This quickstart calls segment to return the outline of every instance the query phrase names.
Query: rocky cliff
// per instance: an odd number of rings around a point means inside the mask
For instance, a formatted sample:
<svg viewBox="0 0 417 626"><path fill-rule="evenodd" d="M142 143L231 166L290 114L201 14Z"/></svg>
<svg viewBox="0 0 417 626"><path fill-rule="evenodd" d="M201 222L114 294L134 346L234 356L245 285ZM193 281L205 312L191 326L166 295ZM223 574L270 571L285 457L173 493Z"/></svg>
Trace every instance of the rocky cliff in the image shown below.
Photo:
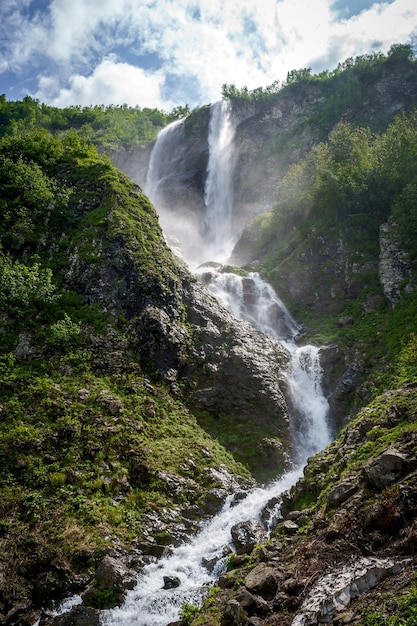
<svg viewBox="0 0 417 626"><path fill-rule="evenodd" d="M200 520L215 513L232 490L272 477L288 466L292 454L285 376L289 355L282 346L225 311L172 253L165 242L154 208L140 188L72 132L60 140L44 132L12 133L1 140L0 285L0 399L1 421L0 620L6 624L99 624L98 609L121 602L138 569L196 531ZM402 611L406 626L413 624L415 537L415 396L416 364L415 289L415 118L403 116L382 134L398 110L410 111L416 103L415 62L390 56L374 66L350 67L332 82L298 81L263 101L233 101L236 149L234 226L237 234L256 215L235 250L235 263L252 262L271 281L304 325L303 334L321 344L324 384L339 429L372 399L332 446L308 462L303 478L283 500L282 518L269 542L264 542L265 529L251 519L234 531L237 551L200 613L193 611L193 625L354 624L404 626L396 619ZM177 221L191 217L201 224L207 168L210 107L202 107L177 126L174 155L166 154L170 170L160 191ZM279 200L287 171L295 184L299 172L314 174L319 194L309 196L310 186L299 185L304 205ZM85 604L59 619L41 612L51 600L70 592L83 593ZM133 164L121 149L113 158L143 185L152 151L148 144ZM337 123L341 115L380 134L368 153L368 134Z"/></svg>
<svg viewBox="0 0 417 626"><path fill-rule="evenodd" d="M332 79L294 82L268 98L252 101L244 98L232 100L232 122L235 129L234 147L235 161L233 186L234 194L234 233L241 233L251 218L271 209L276 203L280 182L290 166L302 159L315 145L325 140L340 119L370 128L375 132L382 132L398 112L413 110L417 100L415 65L409 58L397 59L395 53L386 58L382 56L373 64L359 58L355 64L351 58ZM194 110L184 121L175 138L175 143L167 158L167 166L161 187L161 206L180 219L189 219L194 215L200 224L204 216L204 190L207 177L208 141L211 105ZM124 150L112 154L113 162L144 188L149 170L150 145L128 153ZM251 259L243 254L245 245L235 251L234 264L241 264Z"/></svg>

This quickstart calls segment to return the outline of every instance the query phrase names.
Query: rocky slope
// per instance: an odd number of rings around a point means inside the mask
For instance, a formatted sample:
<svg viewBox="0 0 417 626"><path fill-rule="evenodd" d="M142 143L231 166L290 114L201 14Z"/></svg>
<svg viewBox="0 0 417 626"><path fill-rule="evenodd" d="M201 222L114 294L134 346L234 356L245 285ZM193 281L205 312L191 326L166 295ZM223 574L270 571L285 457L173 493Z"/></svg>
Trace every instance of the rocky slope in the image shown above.
<svg viewBox="0 0 417 626"><path fill-rule="evenodd" d="M229 492L256 479L267 479L288 467L291 449L285 382L287 350L223 310L167 248L154 210L141 189L71 132L62 141L36 132L11 134L1 141L0 284L0 406L2 418L0 425L0 622L7 624L98 624L100 608L120 602L142 564L195 532L199 520L216 512ZM342 433L336 443L309 462L304 477L283 501L283 519L267 544L253 548L265 532L251 520L235 533L238 553L199 614L193 611L193 625L349 623L400 626L397 618L401 610L411 626L415 548L415 390L416 362L414 281L415 277L415 198L413 133L409 152L401 162L411 182L400 198L373 221L377 193L365 197L372 207L372 239L367 221L355 218L340 238L338 228L318 230L317 223L296 224L275 249L276 232L269 238L270 215L263 214L236 252L236 262L256 261L255 251L264 253L260 268L304 317L306 335L323 331L327 344L321 351L325 388L339 427L390 383L398 387L374 400ZM319 81L296 82L263 103L234 101L236 153L236 229L275 203L278 184L289 167L327 135L342 114L379 132L399 109L411 110L416 102L415 62L393 56L374 71L364 65L348 75L351 89L340 79L336 90ZM163 193L177 216L202 215L204 184L207 170L209 107L203 107L185 119ZM83 592L86 602L69 615L55 619L40 612L51 600L69 592ZM149 144L141 153L138 169L120 152L113 158L143 184L150 153ZM255 529L260 535L238 542ZM385 174L396 170L390 160ZM321 220L323 204L316 207Z"/></svg>
<svg viewBox="0 0 417 626"><path fill-rule="evenodd" d="M323 623L338 625L347 624L415 624L415 577L417 536L416 503L417 492L415 477L417 467L416 448L416 386L403 389L386 393L361 412L351 425L343 431L333 444L308 462L302 479L284 496L281 510L283 518L267 542L254 548L248 540L230 562L230 570L219 579L217 589L206 602L200 613L189 622L193 625L281 625L304 626Z"/></svg>

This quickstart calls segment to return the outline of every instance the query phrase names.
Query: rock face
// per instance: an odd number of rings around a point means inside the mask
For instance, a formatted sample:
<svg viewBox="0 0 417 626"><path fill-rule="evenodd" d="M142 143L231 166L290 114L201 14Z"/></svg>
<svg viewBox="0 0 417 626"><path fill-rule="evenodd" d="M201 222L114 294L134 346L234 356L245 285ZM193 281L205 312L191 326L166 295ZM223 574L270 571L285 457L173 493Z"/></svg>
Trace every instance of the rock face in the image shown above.
<svg viewBox="0 0 417 626"><path fill-rule="evenodd" d="M334 118L315 124L314 117L320 118L327 97L326 88L318 82L312 81L307 85L295 84L289 89L284 89L266 102L254 102L238 99L233 101L232 122L235 128L235 147L233 232L242 233L245 225L255 216L269 210L274 204L278 184L288 167L299 159L318 142L324 140L334 124ZM210 117L210 106L205 106L193 112L176 131L176 140L166 157L167 168L161 173L160 206L163 214L166 208L179 221L196 219L194 232L203 232L202 218L204 214L204 188L207 175L208 151L208 133ZM355 122L357 118L374 130L378 130L378 124L385 125L397 111L413 108L417 95L415 83L406 65L401 72L398 66L393 72L387 65L377 77L370 91L367 85L361 85L367 92L367 104L365 112L361 98L354 107L346 103L346 111L339 111L339 117L344 115L346 120ZM112 161L145 189L149 173L150 145L129 154L125 152L114 153ZM245 263L243 246L237 250L233 260L234 264Z"/></svg>
<svg viewBox="0 0 417 626"><path fill-rule="evenodd" d="M401 248L401 239L397 231L397 226L392 220L381 225L380 230L380 248L379 277L385 296L393 307L401 298L400 285L405 282L406 286L405 290L408 291L412 290L411 277L411 266L406 255Z"/></svg>
<svg viewBox="0 0 417 626"><path fill-rule="evenodd" d="M69 246L68 254L69 262L65 272L67 286L81 294L86 302L96 303L107 312L127 317L130 322L132 341L130 345L141 357L143 363L169 384L177 395L181 385L185 390L185 398L190 408L206 411L217 419L221 416L256 426L259 433L259 462L260 467L268 464L272 472L281 471L290 452L289 422L285 397L285 372L288 362L288 352L275 341L267 337L248 323L238 321L222 307L191 274L174 259L162 238L153 209L149 208L151 244L139 245L137 239L122 238L101 229L95 235L96 256L90 263L85 260L77 246ZM116 399L102 397L101 402L115 415L123 409ZM117 355L119 347L110 342L107 347L100 346L100 354ZM141 190L132 184L131 198L144 199ZM117 219L109 213L109 230ZM268 433L268 440L263 441L262 433ZM155 267L155 253L159 260Z"/></svg>

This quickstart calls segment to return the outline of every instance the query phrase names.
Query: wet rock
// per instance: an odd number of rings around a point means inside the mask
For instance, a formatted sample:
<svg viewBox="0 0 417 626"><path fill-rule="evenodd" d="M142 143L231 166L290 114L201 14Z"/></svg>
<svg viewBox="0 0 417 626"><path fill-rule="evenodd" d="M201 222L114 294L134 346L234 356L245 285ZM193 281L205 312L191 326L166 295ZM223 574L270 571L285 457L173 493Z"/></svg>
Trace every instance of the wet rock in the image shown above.
<svg viewBox="0 0 417 626"><path fill-rule="evenodd" d="M252 551L256 544L261 543L266 540L266 531L264 527L260 522L253 520L247 520L234 525L231 529L232 538L238 555L248 554Z"/></svg>
<svg viewBox="0 0 417 626"><path fill-rule="evenodd" d="M213 572L217 564L220 560L224 558L228 555L232 553L230 546L224 545L218 552L217 554L210 558L202 558L202 564L209 572Z"/></svg>
<svg viewBox="0 0 417 626"><path fill-rule="evenodd" d="M54 619L52 623L53 626L99 626L100 622L99 617L99 612L95 609L83 606L77 606L67 613Z"/></svg>
<svg viewBox="0 0 417 626"><path fill-rule="evenodd" d="M368 481L374 486L379 489L383 489L387 486L399 480L404 474L406 470L406 455L394 449L386 451L376 458L371 460L364 468L365 475Z"/></svg>
<svg viewBox="0 0 417 626"><path fill-rule="evenodd" d="M164 576L163 579L164 583L163 588L168 590L169 589L173 589L179 587L181 583L179 578L175 576Z"/></svg>

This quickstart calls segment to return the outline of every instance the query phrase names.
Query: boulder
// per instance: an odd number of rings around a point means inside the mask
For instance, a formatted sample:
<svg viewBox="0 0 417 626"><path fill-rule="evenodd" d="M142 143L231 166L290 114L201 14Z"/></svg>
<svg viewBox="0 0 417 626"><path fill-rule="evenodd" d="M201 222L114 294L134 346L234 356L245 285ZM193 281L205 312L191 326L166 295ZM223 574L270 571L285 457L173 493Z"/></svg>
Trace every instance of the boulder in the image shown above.
<svg viewBox="0 0 417 626"><path fill-rule="evenodd" d="M344 502L349 498L356 492L358 488L358 484L356 482L346 481L342 481L334 486L330 491L327 496L327 502L328 506L332 507L336 507Z"/></svg>
<svg viewBox="0 0 417 626"><path fill-rule="evenodd" d="M247 614L241 606L237 600L231 599L226 605L223 614L221 624L222 622L222 626L242 626L247 623Z"/></svg>
<svg viewBox="0 0 417 626"><path fill-rule="evenodd" d="M283 523L283 528L286 534L289 535L295 535L299 528L298 524L291 520L285 520Z"/></svg>
<svg viewBox="0 0 417 626"><path fill-rule="evenodd" d="M137 582L135 573L129 569L119 560L109 556L105 556L101 562L96 572L95 583L86 590L82 596L84 605L100 608L106 608L118 605L122 603L126 595L126 591L134 588Z"/></svg>
<svg viewBox="0 0 417 626"><path fill-rule="evenodd" d="M266 531L263 525L259 522L255 520L247 520L234 525L231 529L232 538L238 555L244 554L248 554L252 551L256 544L262 543L266 538Z"/></svg>
<svg viewBox="0 0 417 626"><path fill-rule="evenodd" d="M179 587L181 583L179 578L176 576L164 576L163 579L164 583L163 588L167 590L169 589L173 589Z"/></svg>
<svg viewBox="0 0 417 626"><path fill-rule="evenodd" d="M203 507L203 511L205 514L214 515L218 513L224 504L228 495L228 490L221 488L214 488L208 491L204 499Z"/></svg>
<svg viewBox="0 0 417 626"><path fill-rule="evenodd" d="M268 601L273 599L278 589L278 584L276 574L274 569L265 563L260 563L245 577L245 586L248 591L260 595L263 599Z"/></svg>
<svg viewBox="0 0 417 626"><path fill-rule="evenodd" d="M53 626L99 626L100 623L98 611L92 608L81 606L76 606L67 613L61 616L56 617L52 622Z"/></svg>
<svg viewBox="0 0 417 626"><path fill-rule="evenodd" d="M383 489L387 486L397 481L403 476L406 471L406 455L395 449L390 449L370 461L365 465L364 470L365 475L368 482L378 489Z"/></svg>

